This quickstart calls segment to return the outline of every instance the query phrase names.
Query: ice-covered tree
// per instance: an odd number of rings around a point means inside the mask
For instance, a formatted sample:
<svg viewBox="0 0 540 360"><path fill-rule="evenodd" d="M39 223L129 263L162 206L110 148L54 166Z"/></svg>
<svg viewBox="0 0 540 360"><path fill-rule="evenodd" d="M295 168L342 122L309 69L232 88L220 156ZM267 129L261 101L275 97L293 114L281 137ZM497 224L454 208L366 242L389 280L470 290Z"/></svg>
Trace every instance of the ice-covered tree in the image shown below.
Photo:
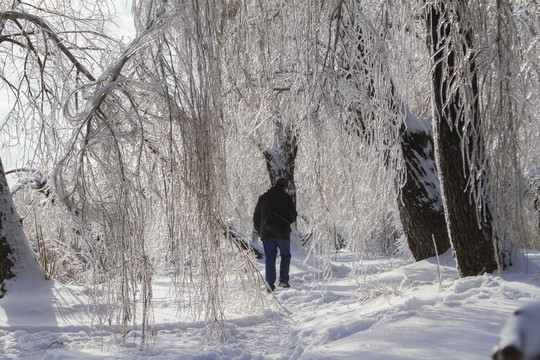
<svg viewBox="0 0 540 360"><path fill-rule="evenodd" d="M330 51L333 44L332 28L338 2L270 2L255 4L248 2L240 7L236 19L241 25L231 29L241 41L234 42L224 55L240 66L225 69L224 87L230 87L227 100L238 104L230 116L235 119L238 132L253 149L263 152L266 160L277 160L281 167L276 173L291 175L293 169L299 197L300 224L304 231L314 232L312 247L325 254L335 252L335 238L348 238L352 246L366 250L362 244L370 232L371 225L383 218L378 210L388 205L382 198L395 200L391 192L385 191L382 182L378 195L368 198L364 197L374 186L373 178L384 178L394 185L393 175L386 177L382 173L395 171L393 167L384 168L383 153L372 156L371 148L346 135L342 124L346 113L343 102L337 101L333 87L335 78L331 63L334 56ZM252 182L253 175L243 177L243 181ZM359 165L351 168L348 162ZM399 131L388 127L388 132ZM229 39L237 39L232 33ZM380 118L381 124L388 118ZM355 151L359 145L363 149ZM239 154L234 150L233 157Z"/></svg>
<svg viewBox="0 0 540 360"><path fill-rule="evenodd" d="M110 304L99 320L116 324L123 335L141 319L145 332L152 327L152 277L158 269L165 269L175 280L180 315L201 317L208 323L208 338L224 338L225 306L241 292L246 310L262 304L258 273L251 253L241 251L227 229L231 222L242 230L251 231L251 216L257 197L274 177L285 175L295 182L301 230L314 234L306 247L326 263L344 242L358 257L371 250L386 230L389 238L397 237L399 213L410 242L422 237L429 257L436 231L448 225L462 275L498 268L496 253L508 253L522 232L519 199L521 169L536 167L534 115L538 109L536 60L538 53L534 40L538 16L525 2L488 4L479 0L463 6L460 2L316 1L136 1L132 4L138 35L128 46L104 34L109 12L105 3L82 2L79 9L30 6L24 2L2 7L0 41L3 80L17 100L3 130L19 129L33 145L44 172L50 179L51 191L43 211L54 208L51 235L57 228L76 255L78 280L86 282L98 302ZM431 156L429 123L412 118L413 112L419 119L433 115L445 206L445 222L424 228L422 213L433 214L439 199ZM483 238L491 262L471 271L464 270L481 249L461 248L455 227L465 207L468 224L484 237L468 237L472 244ZM519 162L525 145L529 146L527 164ZM425 45L426 30L431 29L431 48ZM461 173L448 171L446 160ZM404 201L398 208L400 188Z"/></svg>
<svg viewBox="0 0 540 360"><path fill-rule="evenodd" d="M514 14L514 8L526 7L527 3L499 1L494 4L481 1L466 3L457 1L443 2L428 2L426 17L429 44L433 63L432 75L435 140L439 173L442 185L446 217L453 250L462 276L472 275L501 268L511 263L517 247L524 243L523 216L521 208L523 159L520 155L519 146L520 133L533 114L527 100L533 93L529 79L537 72L530 69L530 61L527 54L535 43L526 24L534 14L523 8L519 17ZM522 21L524 32L520 35L517 24ZM524 47L515 46L524 43L531 44ZM511 76L513 72L520 73L519 77Z"/></svg>
<svg viewBox="0 0 540 360"><path fill-rule="evenodd" d="M252 279L239 282L250 289L258 284L255 271L246 272L244 268L254 267L250 255L239 252L235 242L223 235L226 223L220 204L220 195L224 194L223 130L220 77L220 31L227 18L228 5L220 2L134 3L139 32L135 40L126 46L106 34L108 4L83 2L78 8L52 8L53 3L42 3L41 7L17 3L0 14L2 22L3 78L17 101L3 130L9 132L14 127L20 127L38 155L33 161L52 164L47 170L52 190L51 200L45 208L56 207L57 222L49 220L63 241L72 243L80 264L76 277L91 288L96 306L104 302L110 304L105 313L95 312L101 322L116 324L120 333L127 334L130 326L142 322L144 340L152 323L152 294L151 283L154 267L172 267L181 299L191 298L190 304L182 304L181 314L204 316L208 323L209 337L223 337L223 307L227 297L226 278L238 275ZM141 312L136 309L139 302L143 304ZM25 122L15 121L25 115Z"/></svg>
<svg viewBox="0 0 540 360"><path fill-rule="evenodd" d="M94 36L95 32L90 23L80 29L80 33L70 32L70 26L76 17L72 8L58 4L57 9L62 15L47 9L47 5L30 7L34 12L24 5L4 3L0 9L0 60L2 67L0 74L4 88L11 94L14 106L2 126L4 139L14 139L26 151L34 145L35 154L34 159L39 158L48 149L55 146L55 134L45 133L47 127L56 128L55 116L69 88L68 84L76 84L79 75L94 81L84 64L74 56L70 45L78 35L81 52L88 51L92 48L91 38L96 46L101 40ZM21 229L7 226L10 222L18 224L21 220L8 219L19 216L11 203L11 197L3 168L2 171L2 190L4 201L4 207L1 212L3 219L3 247L2 262L4 269L4 275L15 275L20 272L11 269L23 269L32 265L33 259L24 255L28 246L27 239ZM71 79L62 76L72 73ZM50 21L54 23L55 29L51 27ZM4 282L5 276L0 281Z"/></svg>
<svg viewBox="0 0 540 360"><path fill-rule="evenodd" d="M145 245L136 234L142 235L141 228L144 224L137 215L140 208L130 201L129 195L135 187L128 184L131 167L125 166L123 150L119 143L132 134L134 125L123 127L118 119L127 113L121 98L129 98L128 92L119 89L119 77L123 67L140 42L135 42L125 52L115 51L117 57L110 68L106 68L110 50L121 43L106 35L107 3L103 2L99 8L87 3L64 7L62 3L43 3L39 5L14 3L12 7L0 13L2 23L3 69L2 78L15 99L15 105L3 130L8 132L20 127L21 141L25 141L34 152L33 161L51 162L54 167L48 169L52 181L55 201L63 207L66 217L60 220L70 225L66 239L85 242L80 248L82 261L94 278L88 283L97 285L103 282L103 276L110 276L109 291L104 293L121 306L112 312L110 318L117 317L119 325L124 326L135 320L135 293L140 279L148 275L148 263L143 253L137 252ZM149 322L147 316L149 307L144 306L142 328L147 330ZM150 292L144 281L140 289L146 298ZM120 269L117 277L110 268ZM133 262L134 252L141 261ZM101 73L101 77L94 76L93 72Z"/></svg>
<svg viewBox="0 0 540 360"><path fill-rule="evenodd" d="M416 18L402 18L402 13L394 14L395 9L385 3L373 4L373 8L365 5L340 2L335 32L336 60L335 70L339 77L337 91L351 114L346 120L345 127L348 133L355 134L376 147L382 145L388 148L396 144L401 144L394 160L382 158L382 164L391 165L396 161L403 163L406 172L404 181L399 181L401 175L398 171L395 186L398 193L397 202L402 227L407 239L408 248L417 261L436 255L437 251L444 252L450 247L447 233L433 151L433 143L428 122L417 120L408 108L413 105L406 103L416 89L404 89L403 100L395 84L394 76L397 72L392 73L391 69L399 67L389 55L392 51L387 44L393 44L397 47L404 46L396 43L398 39L412 45L419 58L427 61L426 51L418 45L418 39L413 38L421 29ZM384 126L400 131L388 138L380 137L386 135L378 129ZM412 39L405 40L400 34L406 28ZM384 150L382 155L391 154L389 150ZM412 71L404 66L405 73Z"/></svg>
<svg viewBox="0 0 540 360"><path fill-rule="evenodd" d="M344 123L348 134L356 132L371 146L372 153L392 153L391 146L401 139L403 157L395 156L396 163L407 168L400 213L411 251L416 244L423 243L428 255L434 255L434 240L447 238L445 228L465 224L465 217L472 222L461 229L453 228L455 257L461 260L460 269L473 268L462 272L464 276L503 267L512 258L524 235L520 203L522 182L519 175L523 168L518 150L523 128L536 110L529 98L535 96L531 82L536 72L530 62L531 52L536 52L530 24L536 13L524 2L488 4L480 1L468 4L435 2L409 2L398 5L374 1L355 6L342 2L336 3L336 12L343 18L342 23L335 22L345 35L341 67L343 72L337 91L350 105L344 106L353 116ZM397 102L406 108L422 109L433 98L436 130L441 118L450 122L449 131L443 134L438 130L436 161L439 167L437 180L432 154L429 124L413 121L408 109L397 111ZM425 18L428 31L433 71L429 69L426 48L418 47L424 37L421 21ZM407 130L397 136L380 130L399 127L402 123L397 115L406 119ZM502 66L503 73L512 69L524 77L500 76L499 72L487 71L493 66ZM433 24L423 8L442 12L442 22ZM493 124L498 124L507 131L494 131ZM519 109L521 116L515 117L510 109ZM509 38L513 39L522 46L510 46ZM433 91L429 90L427 78L430 73ZM447 203L443 217L441 196ZM465 235L471 228L479 232L475 235ZM418 96L425 104L414 106ZM442 182L442 195L438 191L438 181ZM469 214L458 214L469 207ZM524 31L516 33L518 23ZM471 263L484 264L476 269ZM418 146L418 140L422 140L425 146ZM410 219L418 220L411 227ZM521 10L514 14L513 7ZM523 95L514 96L512 91ZM413 142L412 135L418 135Z"/></svg>
<svg viewBox="0 0 540 360"><path fill-rule="evenodd" d="M39 274L36 258L29 245L22 226L22 222L13 202L1 158L0 161L0 299L8 291L7 281L26 272L33 271Z"/></svg>

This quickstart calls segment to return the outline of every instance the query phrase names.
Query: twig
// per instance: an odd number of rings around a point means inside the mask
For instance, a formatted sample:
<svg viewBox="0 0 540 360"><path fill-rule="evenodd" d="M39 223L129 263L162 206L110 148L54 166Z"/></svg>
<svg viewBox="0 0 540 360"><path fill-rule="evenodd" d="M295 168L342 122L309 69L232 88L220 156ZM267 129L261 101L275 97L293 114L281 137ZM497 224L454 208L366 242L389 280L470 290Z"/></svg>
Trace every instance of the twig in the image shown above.
<svg viewBox="0 0 540 360"><path fill-rule="evenodd" d="M437 267L439 283L439 289L442 290L443 290L442 280L441 275L439 257L437 247L437 245L433 234L432 233L432 238L434 245L437 262Z"/></svg>
<svg viewBox="0 0 540 360"><path fill-rule="evenodd" d="M247 256L248 252L244 251L238 241L234 241L230 236L229 227L223 223L220 225L226 230L228 235L227 237L232 239L231 243L238 248L240 254L243 254L248 264L255 272L260 278L265 285L267 290L271 289L270 288L261 272L253 261L251 257ZM292 312L285 308L277 298L275 292L271 292L274 302L287 314L292 316Z"/></svg>

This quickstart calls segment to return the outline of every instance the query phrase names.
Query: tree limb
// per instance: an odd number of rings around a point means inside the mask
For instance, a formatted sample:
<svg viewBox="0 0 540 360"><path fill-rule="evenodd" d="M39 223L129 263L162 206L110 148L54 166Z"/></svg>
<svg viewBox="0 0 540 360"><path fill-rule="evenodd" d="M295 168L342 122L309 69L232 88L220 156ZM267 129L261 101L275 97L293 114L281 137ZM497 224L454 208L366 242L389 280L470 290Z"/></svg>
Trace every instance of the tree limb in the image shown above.
<svg viewBox="0 0 540 360"><path fill-rule="evenodd" d="M0 12L0 21L5 20L3 19L11 20L15 22L22 19L30 22L40 27L67 57L81 73L83 73L88 80L92 81L96 80L86 67L78 61L68 48L65 46L54 30L49 26L45 20L40 17L30 14L22 12L14 11L6 11L4 12Z"/></svg>

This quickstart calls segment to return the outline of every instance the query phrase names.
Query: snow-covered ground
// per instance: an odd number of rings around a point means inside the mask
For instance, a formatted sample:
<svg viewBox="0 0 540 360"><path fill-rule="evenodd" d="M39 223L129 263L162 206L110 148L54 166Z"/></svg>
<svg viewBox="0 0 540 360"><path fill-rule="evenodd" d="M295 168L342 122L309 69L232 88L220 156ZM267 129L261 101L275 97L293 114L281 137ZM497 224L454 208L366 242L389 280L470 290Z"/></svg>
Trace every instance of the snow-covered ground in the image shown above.
<svg viewBox="0 0 540 360"><path fill-rule="evenodd" d="M85 291L80 288L42 280L30 274L20 278L14 283L6 297L0 300L0 359L292 359L488 359L503 326L515 310L540 298L540 252L529 252L519 264L503 273L460 279L450 252L440 257L440 282L436 258L416 263L408 263L397 258L364 260L359 269L359 274L353 279L347 276L352 264L346 252L333 262L333 277L322 285L317 279L313 263L300 252L294 252L291 270L291 289L278 289L276 295L284 310L267 294L267 308L256 313L243 315L238 311L228 314L228 344L204 345L204 327L202 322L177 322L175 302L168 296L170 283L166 277L156 277L154 285L156 334L152 352L139 351L140 338L128 337L126 344L119 343L110 330L91 325ZM263 269L262 259L258 264Z"/></svg>

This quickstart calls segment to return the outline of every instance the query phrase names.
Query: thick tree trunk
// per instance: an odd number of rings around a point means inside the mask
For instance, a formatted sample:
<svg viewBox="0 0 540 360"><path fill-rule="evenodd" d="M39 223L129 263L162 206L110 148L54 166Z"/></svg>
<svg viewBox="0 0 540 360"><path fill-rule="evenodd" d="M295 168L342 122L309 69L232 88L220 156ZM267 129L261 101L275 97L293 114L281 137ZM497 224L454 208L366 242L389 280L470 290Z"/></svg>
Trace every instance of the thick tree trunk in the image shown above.
<svg viewBox="0 0 540 360"><path fill-rule="evenodd" d="M14 265L12 260L13 256L13 250L7 241L6 237L2 236L0 238L0 299L4 296L6 290L5 287L5 281L15 276L12 270ZM0 222L0 228L3 226Z"/></svg>
<svg viewBox="0 0 540 360"><path fill-rule="evenodd" d="M0 234L0 298L2 298L5 293L5 281L14 277L14 273L13 269L14 263L14 251L7 239L10 234L6 234L4 220L9 210L9 205L7 202L7 197L10 193L3 165L0 158Z"/></svg>
<svg viewBox="0 0 540 360"><path fill-rule="evenodd" d="M407 130L402 133L401 140L402 152L406 164L407 174L407 179L401 190L401 196L398 200L398 206L403 230L407 237L409 248L415 260L419 261L445 252L450 248L450 244L442 202L437 171L434 160L434 148L431 130L419 128L409 121ZM408 113L408 118L412 117Z"/></svg>
<svg viewBox="0 0 540 360"><path fill-rule="evenodd" d="M22 272L31 268L37 272L41 272L35 258L35 256L29 246L26 236L23 231L21 219L14 206L1 159L0 160L0 299L6 293L6 281L14 277Z"/></svg>
<svg viewBox="0 0 540 360"><path fill-rule="evenodd" d="M471 196L471 187L476 187L481 179L471 179L462 149L462 140L467 144L476 144L474 150L477 156L484 156L481 135L472 130L478 127L480 119L475 104L469 104L472 108L466 114L472 114L472 118L465 119L464 105L456 86L455 79L457 68L454 46L472 47L470 34L462 34L463 44L450 44L451 33L458 24L452 23L446 10L446 5L453 6L452 2L441 3L437 6L432 6L428 9L427 24L430 48L434 65L432 75L434 114L434 133L439 174L439 178L441 182L444 206L451 243L461 277L472 276L497 270L497 263L492 239L491 216L487 208L483 217L479 219L475 203ZM477 78L472 77L470 86L477 100ZM468 65L470 73L475 74L474 63L470 60ZM452 20L460 19L457 9Z"/></svg>
<svg viewBox="0 0 540 360"><path fill-rule="evenodd" d="M417 132L419 124L407 124L415 127L414 132L409 128L401 133L401 145L407 173L406 184L400 189L401 195L398 201L398 208L403 229L412 255L418 261L446 252L450 247L437 174L434 161L432 136L430 131ZM355 27L357 37L353 43L358 56L342 59L341 63L345 71L344 78L355 83L353 85L359 93L358 98L370 100L375 104L380 103L380 99L376 99L377 87L381 80L376 78L379 68L384 68L385 64L379 63L380 59L370 58L369 42L370 36L365 36L364 31L359 27ZM373 115L364 109L365 105L364 101L358 101L350 110L355 113L354 121L344 123L348 134L355 134L361 137L369 144L373 140L373 136L370 132L367 122L374 121ZM406 111L406 121L417 121L401 103L391 77L384 75L383 86L388 86L386 105L395 115L402 111ZM352 78L351 74L359 74L359 79ZM348 47L348 39L344 38L344 46ZM396 120L395 126L402 126ZM345 28L352 25L342 24Z"/></svg>
<svg viewBox="0 0 540 360"><path fill-rule="evenodd" d="M293 198L293 199L296 204L296 194L294 182L294 173L296 156L298 148L297 145L297 139L291 127L278 120L276 123L276 127L272 146L265 149L264 154L271 184L274 184L277 179L281 177L286 178L290 184L288 191Z"/></svg>

